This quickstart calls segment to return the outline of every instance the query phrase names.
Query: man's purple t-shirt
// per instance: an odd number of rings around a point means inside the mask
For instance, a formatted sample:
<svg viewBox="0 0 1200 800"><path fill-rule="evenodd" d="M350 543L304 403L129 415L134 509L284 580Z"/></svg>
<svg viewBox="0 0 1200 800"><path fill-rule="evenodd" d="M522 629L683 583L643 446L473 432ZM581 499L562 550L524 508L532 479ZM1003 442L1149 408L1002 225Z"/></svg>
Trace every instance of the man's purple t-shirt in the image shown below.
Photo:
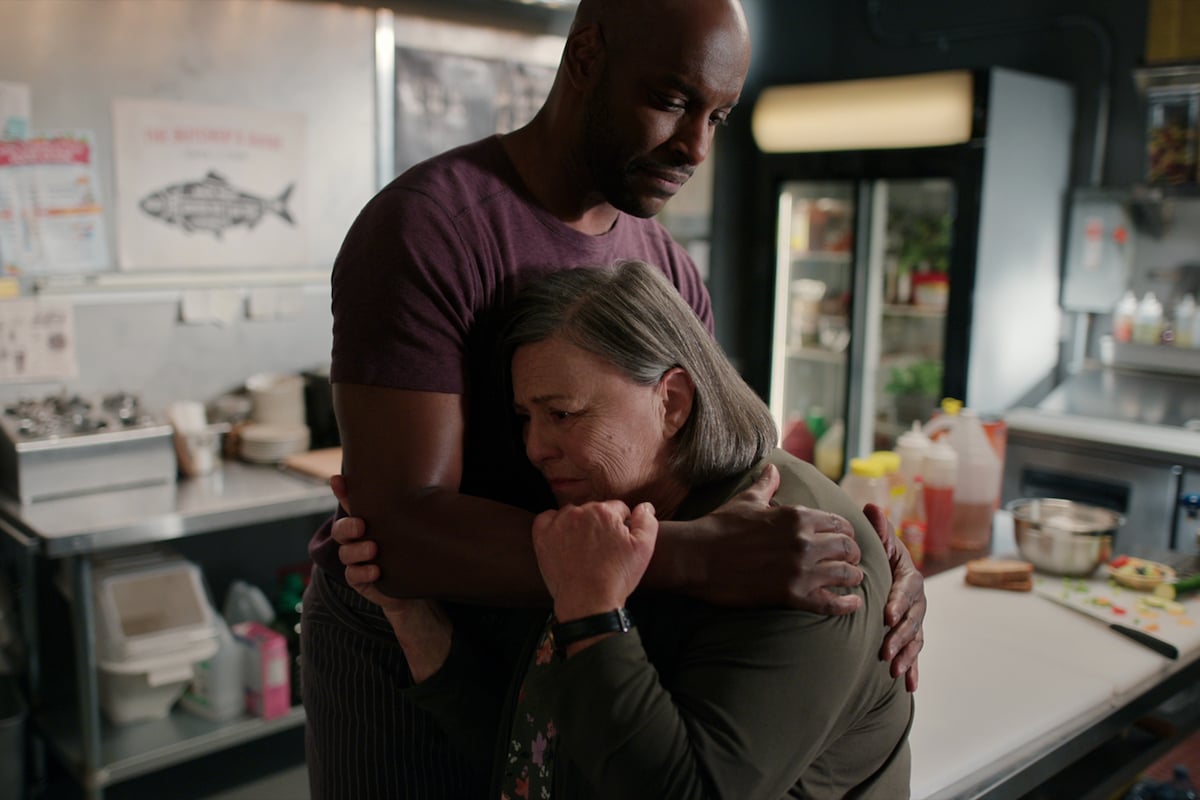
<svg viewBox="0 0 1200 800"><path fill-rule="evenodd" d="M605 265L624 259L639 259L660 267L711 331L712 319L710 299L693 261L658 222L620 214L612 230L596 237L572 229L535 203L522 183L497 136L455 149L412 167L369 201L351 228L336 259L332 277L333 340L331 382L469 395L461 492L537 511L551 506L550 494L521 454L513 426L510 398L501 398L494 352L498 317L526 281L563 268ZM309 543L313 560L340 581L342 571L328 521Z"/></svg>

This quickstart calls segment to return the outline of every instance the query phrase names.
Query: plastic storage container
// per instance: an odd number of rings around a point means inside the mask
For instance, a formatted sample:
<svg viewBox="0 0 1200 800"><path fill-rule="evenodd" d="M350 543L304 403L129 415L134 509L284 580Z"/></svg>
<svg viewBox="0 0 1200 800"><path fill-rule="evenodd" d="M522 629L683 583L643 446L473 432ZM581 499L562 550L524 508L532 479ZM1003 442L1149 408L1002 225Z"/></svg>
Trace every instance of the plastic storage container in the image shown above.
<svg viewBox="0 0 1200 800"><path fill-rule="evenodd" d="M112 722L119 724L165 717L193 678L194 664L212 656L218 649L217 633L196 565L181 558L155 553L97 562L92 578L96 613L97 666L101 707Z"/></svg>
<svg viewBox="0 0 1200 800"><path fill-rule="evenodd" d="M946 414L932 421L924 431L932 437L939 429L948 429L947 442L956 452L958 459L958 473L956 477L950 540L951 549L978 550L987 547L990 542L992 519L997 506L1000 489L1001 462L978 416L972 409L962 408L957 415Z"/></svg>
<svg viewBox="0 0 1200 800"><path fill-rule="evenodd" d="M879 461L866 458L855 458L850 460L850 469L843 478L840 485L859 508L868 503L873 503L886 511L890 498L889 484L885 475L883 466Z"/></svg>

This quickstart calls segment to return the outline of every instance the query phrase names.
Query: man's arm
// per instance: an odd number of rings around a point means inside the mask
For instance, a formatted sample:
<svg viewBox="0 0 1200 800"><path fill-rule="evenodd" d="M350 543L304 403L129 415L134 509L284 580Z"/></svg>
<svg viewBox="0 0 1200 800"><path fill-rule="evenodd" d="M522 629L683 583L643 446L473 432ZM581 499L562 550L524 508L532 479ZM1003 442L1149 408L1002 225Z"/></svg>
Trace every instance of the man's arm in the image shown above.
<svg viewBox="0 0 1200 800"><path fill-rule="evenodd" d="M350 503L378 545L379 588L388 595L474 601L505 605L544 603L548 597L536 566L529 538L532 514L497 502L460 494L465 426L465 398L457 395L338 383L333 385L333 400L342 441L343 463Z"/></svg>
<svg viewBox="0 0 1200 800"><path fill-rule="evenodd" d="M378 545L379 589L390 595L514 605L549 602L529 541L533 515L506 505L460 494L465 428L465 401L461 396L336 383L332 391L343 445L343 468L351 504ZM734 605L786 604L811 610L844 613L854 608L830 602L827 587L858 584L857 549L847 535L849 523L823 512L767 505L779 478L772 472L716 515L697 523L664 525L658 553L646 580L648 586L706 596Z"/></svg>

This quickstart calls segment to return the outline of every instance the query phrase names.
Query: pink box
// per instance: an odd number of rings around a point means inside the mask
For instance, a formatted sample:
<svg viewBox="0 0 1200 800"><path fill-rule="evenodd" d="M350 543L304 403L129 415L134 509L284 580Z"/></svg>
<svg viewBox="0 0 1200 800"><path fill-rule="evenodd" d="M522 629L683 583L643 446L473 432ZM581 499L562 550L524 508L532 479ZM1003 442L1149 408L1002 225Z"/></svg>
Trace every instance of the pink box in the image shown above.
<svg viewBox="0 0 1200 800"><path fill-rule="evenodd" d="M287 714L291 705L289 658L286 641L283 635L257 622L243 622L232 626L232 633L242 652L244 694L247 712L265 719L271 719Z"/></svg>

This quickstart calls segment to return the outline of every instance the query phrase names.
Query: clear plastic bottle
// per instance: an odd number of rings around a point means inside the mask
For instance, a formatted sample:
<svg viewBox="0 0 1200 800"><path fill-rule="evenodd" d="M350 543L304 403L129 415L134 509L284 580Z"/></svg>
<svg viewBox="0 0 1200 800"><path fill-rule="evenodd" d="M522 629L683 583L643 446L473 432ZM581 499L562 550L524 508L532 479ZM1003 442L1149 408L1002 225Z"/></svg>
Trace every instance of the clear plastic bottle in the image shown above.
<svg viewBox="0 0 1200 800"><path fill-rule="evenodd" d="M218 635L218 650L212 657L195 665L192 681L180 701L185 709L207 719L219 721L230 720L240 715L244 707L242 650L234 640L229 626L223 617L214 613L213 619Z"/></svg>
<svg viewBox="0 0 1200 800"><path fill-rule="evenodd" d="M1126 290L1115 307L1113 321L1113 338L1119 343L1128 343L1132 341L1135 321L1138 308L1138 301L1136 295L1130 290Z"/></svg>
<svg viewBox="0 0 1200 800"><path fill-rule="evenodd" d="M841 486L851 498L855 505L860 508L868 503L875 504L886 512L890 496L889 487L883 466L879 461L866 458L852 458L850 462L850 469L842 479Z"/></svg>
<svg viewBox="0 0 1200 800"><path fill-rule="evenodd" d="M1163 322L1163 312L1162 307L1153 291L1146 292L1138 306L1134 324L1133 341L1138 344L1155 345L1159 343Z"/></svg>
<svg viewBox="0 0 1200 800"><path fill-rule="evenodd" d="M916 567L920 570L924 565L927 536L927 526L922 477L917 475L905 493L906 498L899 528L899 538L909 553Z"/></svg>
<svg viewBox="0 0 1200 800"><path fill-rule="evenodd" d="M842 419L835 419L823 435L818 439L814 451L814 463L817 469L832 480L837 481L843 477L844 425Z"/></svg>
<svg viewBox="0 0 1200 800"><path fill-rule="evenodd" d="M1179 347L1195 347L1200 345L1194 338L1195 333L1197 312L1195 299L1192 294L1187 294L1176 305L1174 317L1175 345Z"/></svg>
<svg viewBox="0 0 1200 800"><path fill-rule="evenodd" d="M880 450L872 453L869 458L878 462L883 468L884 476L888 483L889 499L884 511L892 525L898 528L904 510L906 486L900 473L900 456L893 451Z"/></svg>

